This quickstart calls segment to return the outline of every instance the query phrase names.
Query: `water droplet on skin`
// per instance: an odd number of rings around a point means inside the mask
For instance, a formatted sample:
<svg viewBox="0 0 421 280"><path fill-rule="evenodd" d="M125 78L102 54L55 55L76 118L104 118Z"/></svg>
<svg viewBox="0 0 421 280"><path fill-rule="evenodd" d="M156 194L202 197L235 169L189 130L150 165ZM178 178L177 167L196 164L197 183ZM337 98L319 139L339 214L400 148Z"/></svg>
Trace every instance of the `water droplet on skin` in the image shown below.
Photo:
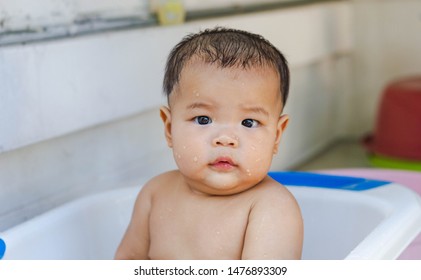
<svg viewBox="0 0 421 280"><path fill-rule="evenodd" d="M251 176L252 175L249 169L246 170L248 176Z"/></svg>

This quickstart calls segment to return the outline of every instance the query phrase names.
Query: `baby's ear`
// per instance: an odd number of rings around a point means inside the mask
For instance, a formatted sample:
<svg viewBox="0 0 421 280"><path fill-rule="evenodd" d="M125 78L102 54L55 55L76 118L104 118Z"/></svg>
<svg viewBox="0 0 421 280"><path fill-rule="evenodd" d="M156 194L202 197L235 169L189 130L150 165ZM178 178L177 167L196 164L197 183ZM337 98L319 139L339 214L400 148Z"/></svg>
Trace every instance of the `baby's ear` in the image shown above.
<svg viewBox="0 0 421 280"><path fill-rule="evenodd" d="M279 117L277 125L277 130L274 148L274 153L275 155L278 151L279 144L283 134L289 122L289 116L285 114Z"/></svg>
<svg viewBox="0 0 421 280"><path fill-rule="evenodd" d="M171 112L169 108L165 106L162 106L160 109L160 116L164 124L164 130L167 143L170 148L172 148L172 143L171 124Z"/></svg>

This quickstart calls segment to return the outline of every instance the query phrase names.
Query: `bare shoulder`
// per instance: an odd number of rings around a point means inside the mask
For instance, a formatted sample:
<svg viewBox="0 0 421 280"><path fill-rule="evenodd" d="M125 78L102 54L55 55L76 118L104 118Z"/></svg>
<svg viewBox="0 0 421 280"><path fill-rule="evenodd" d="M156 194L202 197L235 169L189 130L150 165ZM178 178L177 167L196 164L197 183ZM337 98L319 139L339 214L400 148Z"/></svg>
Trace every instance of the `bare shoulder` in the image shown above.
<svg viewBox="0 0 421 280"><path fill-rule="evenodd" d="M144 213L149 213L152 207L152 199L168 195L169 191L180 178L180 173L175 170L173 171L169 171L156 176L152 178L147 182L145 184L141 189L137 197L134 210L140 210Z"/></svg>
<svg viewBox="0 0 421 280"><path fill-rule="evenodd" d="M260 184L253 189L254 200L250 212L242 258L245 259L299 259L301 256L303 237L303 223L300 208L294 196L289 192L287 188L272 179L268 177L263 180Z"/></svg>
<svg viewBox="0 0 421 280"><path fill-rule="evenodd" d="M256 188L256 192L252 210L257 215L268 215L268 213L273 213L270 215L276 215L279 220L284 220L290 223L295 223L298 227L302 223L302 219L301 212L299 205L292 193L284 186L278 182L269 177L261 182L261 185Z"/></svg>
<svg viewBox="0 0 421 280"><path fill-rule="evenodd" d="M173 185L175 181L179 180L180 176L179 172L175 170L171 171L169 171L156 176L152 178L147 182L145 184L142 188L140 194L146 196L151 196L158 192L162 191L169 186Z"/></svg>
<svg viewBox="0 0 421 280"><path fill-rule="evenodd" d="M280 203L284 205L288 205L292 207L299 207L292 193L284 186L278 182L267 176L258 186L255 187L254 192L255 200L254 204L260 204L267 205L273 203L278 204Z"/></svg>
<svg viewBox="0 0 421 280"><path fill-rule="evenodd" d="M147 182L142 188L137 196L129 226L128 227L120 244L115 255L116 259L149 259L149 245L150 235L149 237L150 214L152 207L152 202L154 197L165 192L165 187L171 184L168 183L175 180L178 176L176 171L170 171L154 177Z"/></svg>
<svg viewBox="0 0 421 280"><path fill-rule="evenodd" d="M165 192L164 186L166 185L177 177L177 173L175 171L161 174L151 179L143 186L138 195L134 206L131 221L119 246L115 255L116 259L149 259L149 247L150 235L149 237L150 214L152 207L152 203L153 197L161 193Z"/></svg>

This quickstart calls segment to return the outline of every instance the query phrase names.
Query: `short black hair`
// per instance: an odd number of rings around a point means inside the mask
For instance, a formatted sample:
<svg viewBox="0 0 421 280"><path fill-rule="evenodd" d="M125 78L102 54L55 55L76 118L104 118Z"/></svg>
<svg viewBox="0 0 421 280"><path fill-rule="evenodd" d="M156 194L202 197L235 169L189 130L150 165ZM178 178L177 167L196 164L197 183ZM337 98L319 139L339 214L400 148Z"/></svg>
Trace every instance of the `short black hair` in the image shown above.
<svg viewBox="0 0 421 280"><path fill-rule="evenodd" d="M281 94L283 106L285 105L288 95L290 80L289 70L287 61L281 52L267 40L260 35L241 30L218 27L211 29L207 29L198 33L190 34L183 38L171 51L167 60L163 84L163 89L168 99L171 93L178 82L183 68L193 57L211 64L215 63L221 68L237 67L248 68L258 66L267 66L272 67L279 73Z"/></svg>

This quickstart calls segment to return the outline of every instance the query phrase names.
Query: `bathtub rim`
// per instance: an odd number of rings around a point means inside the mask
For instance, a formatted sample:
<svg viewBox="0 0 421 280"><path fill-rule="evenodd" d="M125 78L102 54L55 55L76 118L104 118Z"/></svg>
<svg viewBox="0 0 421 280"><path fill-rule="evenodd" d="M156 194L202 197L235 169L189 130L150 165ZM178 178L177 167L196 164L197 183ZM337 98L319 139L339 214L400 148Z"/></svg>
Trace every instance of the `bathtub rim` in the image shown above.
<svg viewBox="0 0 421 280"><path fill-rule="evenodd" d="M396 259L410 243L421 231L421 199L419 195L412 190L396 183L391 183L383 186L357 192L351 191L351 193L369 198L384 204L384 210L391 209L388 217L381 221L345 258L346 260L363 259ZM96 201L101 201L105 197L121 192L136 193L142 189L143 185L131 186L98 192L84 196L66 203L35 217L2 232L0 232L0 238L4 240L6 244L6 251L4 257L7 258L7 243L16 241L25 234L24 228L30 228L33 224L42 223L51 223L51 218L58 219L58 215L64 210L70 210L84 205L86 207ZM336 192L350 192L349 190L337 189L326 189L320 188L321 191ZM289 189L293 188L302 189L315 187L297 186L286 185ZM402 209L399 213L392 209ZM385 244L392 248L387 250ZM401 239L406 240L402 244ZM394 237L400 236L399 240ZM407 229L405 233L403 228ZM377 248L375 251L371 248ZM392 192L392 196L388 193Z"/></svg>

